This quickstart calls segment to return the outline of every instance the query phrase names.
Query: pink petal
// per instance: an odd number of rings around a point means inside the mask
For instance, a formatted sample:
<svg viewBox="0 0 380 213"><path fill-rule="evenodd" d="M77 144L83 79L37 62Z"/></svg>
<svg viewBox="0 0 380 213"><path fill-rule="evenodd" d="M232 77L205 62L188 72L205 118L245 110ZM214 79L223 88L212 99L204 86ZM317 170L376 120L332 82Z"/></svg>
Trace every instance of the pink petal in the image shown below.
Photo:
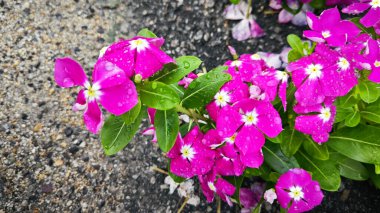
<svg viewBox="0 0 380 213"><path fill-rule="evenodd" d="M320 16L320 23L322 23L324 27L324 28L331 29L337 25L341 20L339 10L335 7L323 11Z"/></svg>
<svg viewBox="0 0 380 213"><path fill-rule="evenodd" d="M192 164L187 160L181 157L177 157L177 158L172 159L170 165L170 169L172 173L181 177L188 178L190 178L194 176L195 174L193 173Z"/></svg>
<svg viewBox="0 0 380 213"><path fill-rule="evenodd" d="M72 110L73 108L73 112L74 111L84 110L86 107L86 101L87 103L86 99L83 88L82 90L80 90L77 96L75 104L74 103Z"/></svg>
<svg viewBox="0 0 380 213"><path fill-rule="evenodd" d="M112 87L122 84L126 81L127 78L123 70L121 69L111 62L102 60L98 60L98 61L95 66L93 73L92 78L93 83L95 83L99 84L101 89Z"/></svg>
<svg viewBox="0 0 380 213"><path fill-rule="evenodd" d="M295 97L298 102L302 105L314 105L323 102L324 98L323 92L318 80L311 80L307 79L297 90L295 93Z"/></svg>
<svg viewBox="0 0 380 213"><path fill-rule="evenodd" d="M155 124L154 123L155 114L157 110L153 108L149 108L147 109L148 113L149 120L151 124Z"/></svg>
<svg viewBox="0 0 380 213"><path fill-rule="evenodd" d="M83 69L79 63L72 59L68 57L64 58L57 58L55 62L55 64L54 77L57 84L62 87L83 86L84 86L85 82L88 81L85 73Z"/></svg>
<svg viewBox="0 0 380 213"><path fill-rule="evenodd" d="M303 26L307 25L306 13L302 11L300 12L294 16L292 20L291 19L292 23L293 24L297 26Z"/></svg>
<svg viewBox="0 0 380 213"><path fill-rule="evenodd" d="M99 100L103 107L112 114L119 115L123 114L133 108L138 102L138 97L136 89L134 84L131 80L127 79L126 78L124 83L117 86L101 89L102 95L100 96L100 100Z"/></svg>
<svg viewBox="0 0 380 213"><path fill-rule="evenodd" d="M175 61L167 55L161 50L157 47L151 45L146 49L137 53L136 54L136 60L135 73L140 75L145 79L151 76L162 68L164 64L165 64L173 62Z"/></svg>
<svg viewBox="0 0 380 213"><path fill-rule="evenodd" d="M306 12L306 18L309 28L316 31L320 31L322 29L322 25L321 27L319 19L316 15L311 12Z"/></svg>
<svg viewBox="0 0 380 213"><path fill-rule="evenodd" d="M287 23L292 20L292 19L294 16L294 15L284 9L282 10L281 10L278 16L278 22L281 23Z"/></svg>
<svg viewBox="0 0 380 213"><path fill-rule="evenodd" d="M243 164L248 167L253 168L259 168L262 164L264 160L264 157L261 151L262 150L255 152L249 152L245 154L241 153L240 157Z"/></svg>
<svg viewBox="0 0 380 213"><path fill-rule="evenodd" d="M103 118L102 113L96 101L92 101L88 102L87 108L83 116L84 122L86 126L89 131L95 134L97 134L101 128L103 124Z"/></svg>
<svg viewBox="0 0 380 213"><path fill-rule="evenodd" d="M243 154L245 154L249 152L255 152L260 151L265 142L265 138L264 135L253 126L244 126L239 132L236 137L235 142L236 145Z"/></svg>
<svg viewBox="0 0 380 213"><path fill-rule="evenodd" d="M281 0L270 0L269 6L273 9L278 10L282 8L282 4Z"/></svg>
<svg viewBox="0 0 380 213"><path fill-rule="evenodd" d="M279 89L279 93L278 95L281 101L282 101L282 106L283 104L284 111L286 111L287 103L287 93L286 95L287 87L287 82L284 82L280 84Z"/></svg>
<svg viewBox="0 0 380 213"><path fill-rule="evenodd" d="M373 26L378 22L380 21L380 8L374 8L374 7L370 9L364 17L360 19L360 23L362 23L366 28Z"/></svg>
<svg viewBox="0 0 380 213"><path fill-rule="evenodd" d="M342 12L345 13L353 14L357 14L361 13L366 10L370 7L370 4L368 3L354 3L352 4L347 7L342 9Z"/></svg>
<svg viewBox="0 0 380 213"><path fill-rule="evenodd" d="M217 120L219 116L217 115L219 115L220 107L216 105L215 101L212 101L211 103L206 106L206 109L209 114L210 118L214 120L215 121Z"/></svg>
<svg viewBox="0 0 380 213"><path fill-rule="evenodd" d="M254 17L250 17L249 21L250 25L250 29L251 35L253 38L261 37L264 36L265 32L264 31L257 23L253 18Z"/></svg>
<svg viewBox="0 0 380 213"><path fill-rule="evenodd" d="M241 5L239 5L232 4L227 6L223 13L225 19L232 20L240 20L245 18L245 14L243 10L240 10ZM240 2L239 4L241 4Z"/></svg>
<svg viewBox="0 0 380 213"><path fill-rule="evenodd" d="M225 107L220 112L219 116L217 120L217 125L218 133L222 138L231 137L241 125L243 123L241 120L241 115L237 111L230 107Z"/></svg>
<svg viewBox="0 0 380 213"><path fill-rule="evenodd" d="M371 73L368 77L369 80L374 82L376 83L380 83L380 68L375 68L377 67L373 68Z"/></svg>
<svg viewBox="0 0 380 213"><path fill-rule="evenodd" d="M217 194L220 196L223 201L227 201L225 200L229 199L225 196L232 196L234 194L235 190L235 186L230 183L222 178L218 178L215 184Z"/></svg>
<svg viewBox="0 0 380 213"><path fill-rule="evenodd" d="M247 39L251 36L251 32L249 24L250 24L248 19L244 19L242 20L232 28L232 37L237 40L240 41L246 40Z"/></svg>
<svg viewBox="0 0 380 213"><path fill-rule="evenodd" d="M114 44L107 48L107 49L105 53L102 58L102 60L108 61L114 63L118 67L123 70L128 78L130 78L134 73L136 51L129 48L129 44L130 40L124 40L126 41L121 41Z"/></svg>
<svg viewBox="0 0 380 213"><path fill-rule="evenodd" d="M306 30L303 32L303 36L309 39L318 43L321 43L325 41L320 32L316 31L308 30Z"/></svg>

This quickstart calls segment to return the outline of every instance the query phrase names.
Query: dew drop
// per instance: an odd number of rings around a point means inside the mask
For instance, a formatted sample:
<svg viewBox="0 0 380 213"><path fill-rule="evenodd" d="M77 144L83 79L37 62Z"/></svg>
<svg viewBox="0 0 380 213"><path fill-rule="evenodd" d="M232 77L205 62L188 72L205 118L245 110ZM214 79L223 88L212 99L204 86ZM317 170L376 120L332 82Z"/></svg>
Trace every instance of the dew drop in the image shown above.
<svg viewBox="0 0 380 213"><path fill-rule="evenodd" d="M190 68L190 63L186 61L184 61L184 68L186 69Z"/></svg>
<svg viewBox="0 0 380 213"><path fill-rule="evenodd" d="M110 62L106 62L105 67L107 71L110 71L114 69L114 64Z"/></svg>

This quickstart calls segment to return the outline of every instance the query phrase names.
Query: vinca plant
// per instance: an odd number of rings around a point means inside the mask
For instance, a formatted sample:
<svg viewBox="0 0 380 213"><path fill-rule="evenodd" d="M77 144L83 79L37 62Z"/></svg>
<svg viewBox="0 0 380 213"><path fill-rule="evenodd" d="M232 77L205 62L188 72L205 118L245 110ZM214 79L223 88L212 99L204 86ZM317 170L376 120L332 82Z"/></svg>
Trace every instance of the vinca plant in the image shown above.
<svg viewBox="0 0 380 213"><path fill-rule="evenodd" d="M320 204L324 198L323 191L338 191L342 177L362 181L370 179L376 187L380 187L380 44L374 26L379 23L380 1L372 0L352 4L341 11L355 14L368 10L365 16L343 20L337 7L325 10L318 16L309 11L305 13L309 30L303 31L304 42L298 35L289 35L287 39L290 47L284 69L270 65L261 54L254 53L238 55L233 48L229 47L233 58L208 71L198 69L203 62L195 56L180 56L173 59L161 48L165 40L146 29L141 30L136 37L114 43L102 50L92 72L92 81L88 80L80 64L71 58L56 58L54 76L57 84L62 87L81 87L73 107L75 111L83 110L84 124L89 131L100 136L102 146L106 155L113 155L123 150L138 132L143 120L147 118L151 124L141 134L153 136L152 142L158 145L168 161L168 175L177 183L197 178L203 193L208 202L213 202L217 197L231 205L238 205L247 211L259 212L263 202L278 203L285 212L305 212ZM243 181L254 178L267 182L255 189L241 188ZM107 111L108 115L104 116L99 104Z"/></svg>

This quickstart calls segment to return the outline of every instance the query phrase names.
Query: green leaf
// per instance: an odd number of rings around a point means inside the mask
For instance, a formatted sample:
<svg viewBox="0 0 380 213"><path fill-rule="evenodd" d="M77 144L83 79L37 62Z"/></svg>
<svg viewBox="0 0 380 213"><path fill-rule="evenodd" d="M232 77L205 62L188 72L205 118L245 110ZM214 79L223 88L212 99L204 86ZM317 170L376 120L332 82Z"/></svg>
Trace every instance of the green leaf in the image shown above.
<svg viewBox="0 0 380 213"><path fill-rule="evenodd" d="M309 5L314 8L317 9L321 9L325 7L325 0L314 0L310 2Z"/></svg>
<svg viewBox="0 0 380 213"><path fill-rule="evenodd" d="M230 3L235 4L237 4L241 1L239 0L230 0Z"/></svg>
<svg viewBox="0 0 380 213"><path fill-rule="evenodd" d="M174 89L180 98L182 98L184 96L184 92L185 92L184 88L180 86L177 84L172 84L168 85L168 86Z"/></svg>
<svg viewBox="0 0 380 213"><path fill-rule="evenodd" d="M329 147L342 154L357 161L366 163L375 164L380 164L380 129L376 127L361 124L354 128L350 128L346 127L340 129L331 135L329 140L327 143Z"/></svg>
<svg viewBox="0 0 380 213"><path fill-rule="evenodd" d="M259 203L253 210L251 213L261 213L262 203Z"/></svg>
<svg viewBox="0 0 380 213"><path fill-rule="evenodd" d="M271 171L271 170L266 164L262 164L259 168L246 168L244 172L244 176L248 178L250 178L254 176L256 176L269 175Z"/></svg>
<svg viewBox="0 0 380 213"><path fill-rule="evenodd" d="M359 102L358 98L355 96L357 96L354 89L353 89L346 95L338 98L336 102L336 104L338 107L347 108L351 107L355 105Z"/></svg>
<svg viewBox="0 0 380 213"><path fill-rule="evenodd" d="M172 63L165 65L163 69L155 74L155 75L151 77L151 80L159 81L168 84L172 84L176 83L191 72L195 70L199 67L202 62L200 59L194 56L181 56L181 57L174 59L176 60L176 64L172 64Z"/></svg>
<svg viewBox="0 0 380 213"><path fill-rule="evenodd" d="M273 144L269 143L266 143L262 150L264 155L264 160L271 168L277 172L281 173L281 174L286 172L290 169L299 167L299 165L297 161L294 157L289 158L284 155L281 151L278 145Z"/></svg>
<svg viewBox="0 0 380 213"><path fill-rule="evenodd" d="M367 103L371 103L376 101L379 97L380 95L380 91L377 87L377 84L369 81L363 81L365 82L361 82L358 84L359 94L362 100Z"/></svg>
<svg viewBox="0 0 380 213"><path fill-rule="evenodd" d="M296 61L301 58L302 58L302 54L297 51L293 49L289 51L288 56L288 62L292 62Z"/></svg>
<svg viewBox="0 0 380 213"><path fill-rule="evenodd" d="M380 165L374 165L375 167L375 174L380 174Z"/></svg>
<svg viewBox="0 0 380 213"><path fill-rule="evenodd" d="M345 125L349 127L353 127L357 126L360 122L360 115L359 111L355 110L353 112L349 113L345 119Z"/></svg>
<svg viewBox="0 0 380 213"><path fill-rule="evenodd" d="M203 107L211 101L215 95L224 84L231 79L230 75L223 71L228 67L224 66L216 68L208 73L201 76L194 80L185 91L184 97L181 103L184 107L189 108L194 108Z"/></svg>
<svg viewBox="0 0 380 213"><path fill-rule="evenodd" d="M141 102L142 101L138 100L138 103L129 111L125 113L120 116L127 125L133 123L135 121L139 114L141 109Z"/></svg>
<svg viewBox="0 0 380 213"><path fill-rule="evenodd" d="M329 152L326 144L322 144L320 145L308 137L307 138L303 144L303 146L306 152L311 156L316 159L321 160L325 160L329 159Z"/></svg>
<svg viewBox="0 0 380 213"><path fill-rule="evenodd" d="M342 176L351 179L360 181L363 180L367 180L369 177L369 173L367 169L359 162L351 159L336 152L330 153L330 155L331 161L335 161L338 165L341 177Z"/></svg>
<svg viewBox="0 0 380 213"><path fill-rule="evenodd" d="M369 121L375 122L376 123L380 123L380 108L376 106L369 106L360 112L361 117Z"/></svg>
<svg viewBox="0 0 380 213"><path fill-rule="evenodd" d="M349 114L353 113L354 111L352 107L348 108L337 107L336 111L336 115L335 118L334 123L338 123L343 121L347 118Z"/></svg>
<svg viewBox="0 0 380 213"><path fill-rule="evenodd" d="M299 53L302 57L304 55L304 51L303 44L302 40L298 36L294 34L291 34L287 36L287 41L292 49Z"/></svg>
<svg viewBox="0 0 380 213"><path fill-rule="evenodd" d="M156 131L157 139L160 149L164 152L168 152L173 147L177 137L179 129L179 120L177 112L174 108L169 110L157 110L156 114L155 115L155 119L154 126Z"/></svg>
<svg viewBox="0 0 380 213"><path fill-rule="evenodd" d="M299 151L296 153L296 157L301 167L312 173L313 180L317 180L319 183L322 189L329 191L337 191L339 188L341 181L339 171L334 161L328 160L324 160L324 161L312 159L312 158L302 151Z"/></svg>
<svg viewBox="0 0 380 213"><path fill-rule="evenodd" d="M124 148L133 138L138 129L145 111L146 110L141 110L137 118L130 124L126 124L122 118L112 115L106 120L103 126L100 134L102 146L104 150L106 155L113 155Z"/></svg>
<svg viewBox="0 0 380 213"><path fill-rule="evenodd" d="M154 108L160 110L167 110L172 108L179 103L180 100L178 95L176 91L171 87L163 83L154 81L152 82L148 82L137 86L141 100L141 102L149 107Z"/></svg>
<svg viewBox="0 0 380 213"><path fill-rule="evenodd" d="M156 34L155 34L151 31L146 28L144 28L140 30L137 35L140 36L148 38L157 38Z"/></svg>
<svg viewBox="0 0 380 213"><path fill-rule="evenodd" d="M298 150L301 145L306 139L304 135L300 132L294 129L295 128L289 129L291 128L287 127L282 131L281 136L282 134L282 141L280 145L281 147L282 152L288 157L290 157L294 155Z"/></svg>
<svg viewBox="0 0 380 213"><path fill-rule="evenodd" d="M380 189L380 175L376 174L375 171L374 165L368 165L367 163L366 168L367 168L369 172L370 178L373 184L374 184L376 188Z"/></svg>

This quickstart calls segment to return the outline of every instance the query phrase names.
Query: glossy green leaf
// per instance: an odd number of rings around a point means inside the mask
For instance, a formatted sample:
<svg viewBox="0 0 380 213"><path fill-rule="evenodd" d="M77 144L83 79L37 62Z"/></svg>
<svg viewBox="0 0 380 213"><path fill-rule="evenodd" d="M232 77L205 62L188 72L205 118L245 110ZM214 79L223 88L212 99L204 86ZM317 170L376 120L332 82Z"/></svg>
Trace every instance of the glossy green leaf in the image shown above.
<svg viewBox="0 0 380 213"><path fill-rule="evenodd" d="M162 82L168 84L172 84L176 83L191 72L195 70L199 67L202 62L200 59L194 56L182 56L175 59L176 63L176 65L171 64L165 65L163 69L159 72L158 72L153 76L150 78L153 80Z"/></svg>
<svg viewBox="0 0 380 213"><path fill-rule="evenodd" d="M369 81L363 81L365 82L361 82L358 84L359 94L362 100L367 103L371 103L376 101L379 98L380 94L380 89L377 88L377 84Z"/></svg>
<svg viewBox="0 0 380 213"><path fill-rule="evenodd" d="M298 150L301 145L306 139L304 135L300 132L294 129L295 128L289 129L291 128L287 127L282 131L281 136L282 134L282 140L280 144L282 152L288 157L290 157L294 155Z"/></svg>
<svg viewBox="0 0 380 213"><path fill-rule="evenodd" d="M277 172L281 173L281 174L286 172L290 169L299 167L299 165L297 161L294 157L289 158L284 155L281 151L279 146L274 144L268 143L266 143L266 144L262 149L264 156L264 160L271 168Z"/></svg>
<svg viewBox="0 0 380 213"><path fill-rule="evenodd" d="M157 110L156 114L155 115L155 119L154 126L156 131L157 139L160 149L164 152L168 152L173 147L177 137L179 129L179 120L177 112L174 108L169 110Z"/></svg>
<svg viewBox="0 0 380 213"><path fill-rule="evenodd" d="M237 4L241 1L239 0L231 0L229 1L233 4Z"/></svg>
<svg viewBox="0 0 380 213"><path fill-rule="evenodd" d="M139 114L137 118L130 124L126 124L122 118L112 115L106 120L103 126L100 134L102 146L104 150L106 155L113 155L124 148L133 138L138 129L145 111L142 109Z"/></svg>
<svg viewBox="0 0 380 213"><path fill-rule="evenodd" d="M157 38L156 34L155 34L151 31L146 28L144 28L140 30L137 35L140 36L148 38Z"/></svg>
<svg viewBox="0 0 380 213"><path fill-rule="evenodd" d="M330 160L317 160L312 158L302 151L298 151L295 156L296 156L297 160L301 166L303 168L312 173L312 176L313 180L317 180L319 183L322 189L329 191L337 191L339 188L341 182L339 170L338 169L336 163Z"/></svg>
<svg viewBox="0 0 380 213"><path fill-rule="evenodd" d="M258 176L269 175L271 171L271 170L266 164L262 164L259 168L246 168L244 172L244 176L248 178L250 178L254 176Z"/></svg>
<svg viewBox="0 0 380 213"><path fill-rule="evenodd" d="M345 127L333 133L327 143L329 147L342 154L357 161L366 163L375 164L380 164L380 128L375 127L361 124L354 128Z"/></svg>
<svg viewBox="0 0 380 213"><path fill-rule="evenodd" d="M366 108L360 112L361 117L369 121L375 122L376 123L380 123L380 107L375 106L371 106Z"/></svg>
<svg viewBox="0 0 380 213"><path fill-rule="evenodd" d="M293 62L296 61L302 57L302 54L297 51L293 49L290 51L289 50L288 56L288 60L289 62Z"/></svg>
<svg viewBox="0 0 380 213"><path fill-rule="evenodd" d="M336 104L338 107L347 108L351 107L355 105L359 102L359 100L356 93L355 94L355 90L353 89L346 95L338 98L336 102Z"/></svg>
<svg viewBox="0 0 380 213"><path fill-rule="evenodd" d="M303 144L303 146L305 150L309 155L315 159L324 160L330 159L329 158L329 153L328 148L326 144L321 144L321 145L313 141L312 139L308 138L307 139Z"/></svg>
<svg viewBox="0 0 380 213"><path fill-rule="evenodd" d="M357 126L360 122L360 112L356 110L354 110L354 111L348 114L345 119L345 125L349 127L353 127Z"/></svg>
<svg viewBox="0 0 380 213"><path fill-rule="evenodd" d="M380 165L374 165L375 167L375 174L380 174Z"/></svg>
<svg viewBox="0 0 380 213"><path fill-rule="evenodd" d="M171 85L167 85L174 89L180 98L182 98L184 96L184 92L185 92L184 88L180 86L177 84L169 84Z"/></svg>
<svg viewBox="0 0 380 213"><path fill-rule="evenodd" d="M372 182L375 186L376 188L380 189L380 175L376 174L375 171L374 165L371 165L367 164L366 167L367 168L369 172L370 178Z"/></svg>
<svg viewBox="0 0 380 213"><path fill-rule="evenodd" d="M287 41L292 49L299 53L302 57L304 54L304 52L303 43L301 39L301 38L294 34L291 34L287 36Z"/></svg>
<svg viewBox="0 0 380 213"><path fill-rule="evenodd" d="M127 125L133 123L135 121L139 114L141 109L141 102L142 101L138 100L138 103L129 111L125 113L120 116Z"/></svg>
<svg viewBox="0 0 380 213"><path fill-rule="evenodd" d="M336 115L335 118L334 123L338 123L344 121L348 115L354 112L353 108L352 107L348 108L345 108L337 107L336 111Z"/></svg>
<svg viewBox="0 0 380 213"><path fill-rule="evenodd" d="M149 107L161 110L167 110L172 108L179 103L180 100L178 95L176 91L171 87L161 82L158 82L154 81L152 82L148 82L138 86L137 88L141 99L141 102Z"/></svg>
<svg viewBox="0 0 380 213"><path fill-rule="evenodd" d="M347 178L360 181L362 180L366 180L369 178L369 174L368 170L364 167L364 165L359 162L342 155L336 152L332 152L334 153L330 153L330 159L338 164L339 172L340 170L340 175Z"/></svg>
<svg viewBox="0 0 380 213"><path fill-rule="evenodd" d="M203 107L211 101L215 95L224 84L231 79L230 75L223 71L228 67L222 66L217 68L199 77L193 81L185 91L184 97L181 103L184 107L189 108L194 108Z"/></svg>

